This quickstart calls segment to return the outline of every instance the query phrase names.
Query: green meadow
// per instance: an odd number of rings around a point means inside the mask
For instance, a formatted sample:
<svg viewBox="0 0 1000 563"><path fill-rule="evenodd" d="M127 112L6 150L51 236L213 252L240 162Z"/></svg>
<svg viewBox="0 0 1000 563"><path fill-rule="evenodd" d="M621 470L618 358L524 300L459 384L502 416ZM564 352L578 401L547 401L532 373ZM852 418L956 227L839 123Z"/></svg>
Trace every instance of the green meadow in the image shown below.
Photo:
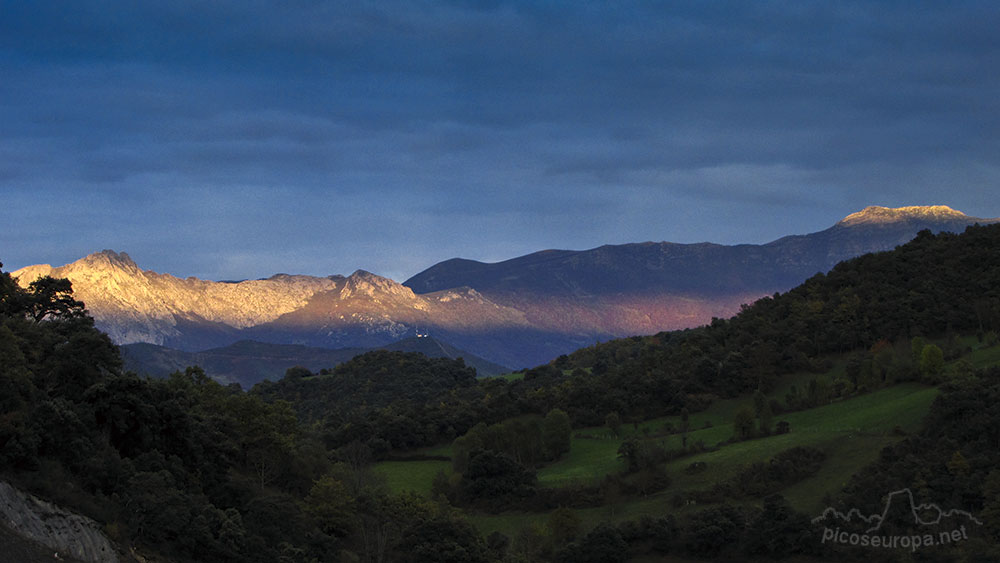
<svg viewBox="0 0 1000 563"><path fill-rule="evenodd" d="M810 515L822 511L824 496L841 490L852 475L877 459L881 449L920 429L925 415L939 392L935 387L913 382L907 382L806 410L776 414L772 422L787 421L791 432L732 443L733 419L737 410L752 403L752 396L715 400L706 410L689 415L688 444L702 443L707 451L674 459L664 465L671 482L670 487L646 497L626 499L600 507L576 510L585 526L695 510L697 506L674 507L670 499L681 493L703 490L735 476L750 463L764 462L783 451L802 445L822 450L827 456L817 474L779 490L797 510ZM629 437L654 442L669 450L679 450L682 444L679 415L623 424L617 437L606 427L577 428L573 432L570 451L557 461L537 470L539 487L596 484L608 474L624 471L625 465L616 452L624 439ZM377 464L376 470L384 475L392 492L412 491L429 496L434 476L440 471L451 474L450 462L437 460L389 461ZM511 536L526 525L545 522L550 514L513 511L499 514L471 513L471 520L485 535L497 530ZM978 368L1000 364L1000 346L982 346L969 339L972 353L949 363L949 367L965 361ZM767 397L781 400L793 386L803 391L817 375L804 373L785 377ZM839 358L823 376L831 381L844 374L846 358ZM450 456L451 444L444 444L415 452L430 456ZM683 470L695 462L703 462L707 468L701 473L689 474Z"/></svg>
<svg viewBox="0 0 1000 563"><path fill-rule="evenodd" d="M822 497L841 488L850 476L875 459L882 448L919 429L922 419L939 391L935 388L915 383L907 383L807 410L778 415L774 419L788 421L790 433L724 444L714 450L673 460L665 466L673 484L665 490L645 498L633 499L610 506L577 510L585 524L594 525L605 520L618 521L649 515L662 515L679 510L670 506L670 498L678 493L703 489L735 475L748 464L769 459L780 452L796 446L810 446L825 451L827 459L818 473L781 491L796 509L809 513L822 510ZM623 426L622 437L616 438L604 427L585 428L574 431L570 452L557 462L538 470L540 486L557 486L581 482L594 483L607 474L625 469L616 451L625 435L643 436L642 427L660 429L668 422L679 425L679 417L666 417L641 423L637 431L632 425ZM437 471L451 472L450 462L435 460L417 461L388 461L377 464L376 470L385 476L389 488L394 492L411 491L428 496ZM701 441L712 447L732 436L732 413L750 399L718 401L708 410L689 416L693 427L711 421L712 427L689 431L689 442ZM545 521L548 513L511 512L497 515L474 514L471 519L485 533L496 531L512 534L528 523ZM686 474L683 469L695 462L705 462L707 470L694 476ZM662 442L670 448L680 447L680 435L646 439ZM450 446L440 446L419 452L429 455L448 455Z"/></svg>

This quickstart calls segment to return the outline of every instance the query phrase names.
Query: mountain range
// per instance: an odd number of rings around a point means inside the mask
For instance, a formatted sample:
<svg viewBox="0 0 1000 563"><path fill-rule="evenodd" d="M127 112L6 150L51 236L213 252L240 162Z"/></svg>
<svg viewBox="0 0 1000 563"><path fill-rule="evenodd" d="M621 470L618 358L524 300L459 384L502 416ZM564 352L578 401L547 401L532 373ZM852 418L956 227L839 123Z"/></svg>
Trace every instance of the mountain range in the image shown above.
<svg viewBox="0 0 1000 563"><path fill-rule="evenodd" d="M669 242L610 245L583 251L547 250L493 264L457 258L434 265L401 284L365 271L325 277L280 274L261 280L218 282L174 276L141 269L127 254L106 250L61 267L33 265L12 273L24 285L43 275L70 278L77 298L85 302L97 325L120 344L147 343L198 353L244 341L334 349L379 347L423 333L489 361L509 367L534 366L598 340L691 327L737 312L741 304L794 286L818 272L826 272L839 261L865 253L891 249L913 238L921 230L961 232L967 225L1000 221L967 216L944 205L899 208L869 207L818 233L788 236L763 245L678 244Z"/></svg>

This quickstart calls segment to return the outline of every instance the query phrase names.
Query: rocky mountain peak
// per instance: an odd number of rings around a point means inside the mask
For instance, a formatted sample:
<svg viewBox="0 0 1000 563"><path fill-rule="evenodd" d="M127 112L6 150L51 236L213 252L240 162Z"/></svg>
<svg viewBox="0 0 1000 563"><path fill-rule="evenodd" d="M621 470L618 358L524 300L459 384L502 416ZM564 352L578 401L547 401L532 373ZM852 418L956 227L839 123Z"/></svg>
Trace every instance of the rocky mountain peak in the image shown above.
<svg viewBox="0 0 1000 563"><path fill-rule="evenodd" d="M881 224L896 223L915 219L928 220L964 220L975 219L945 205L932 205L930 206L908 206L896 208L891 208L880 206L869 206L858 212L849 215L837 224L843 226L851 226L863 224Z"/></svg>
<svg viewBox="0 0 1000 563"><path fill-rule="evenodd" d="M341 293L341 299L362 295L369 297L374 297L378 295L392 295L407 298L415 298L412 290L390 279L359 269L347 277Z"/></svg>
<svg viewBox="0 0 1000 563"><path fill-rule="evenodd" d="M139 271L139 267L133 259L125 252L117 252L108 248L100 252L91 254L69 265L69 267L75 269L84 268L97 270L116 269L121 269L135 271Z"/></svg>

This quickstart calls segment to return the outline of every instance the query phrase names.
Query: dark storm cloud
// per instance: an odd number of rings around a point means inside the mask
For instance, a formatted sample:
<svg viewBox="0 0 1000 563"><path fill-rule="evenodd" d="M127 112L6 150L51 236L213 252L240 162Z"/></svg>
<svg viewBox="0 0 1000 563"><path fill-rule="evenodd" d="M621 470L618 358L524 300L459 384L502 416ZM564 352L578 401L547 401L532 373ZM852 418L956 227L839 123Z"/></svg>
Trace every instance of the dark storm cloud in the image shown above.
<svg viewBox="0 0 1000 563"><path fill-rule="evenodd" d="M793 232L815 231L868 204L946 203L978 215L1000 215L1000 207L990 195L1000 177L1000 98L998 10L993 3L830 2L596 3L562 2L7 2L0 23L0 181L7 204L0 216L7 227L0 258L11 264L69 260L107 245L151 258L150 267L186 274L232 278L262 276L277 270L329 273L362 267L401 278L451 255L498 259L551 246L579 248L635 240L763 241ZM184 257L162 249L184 243Z"/></svg>

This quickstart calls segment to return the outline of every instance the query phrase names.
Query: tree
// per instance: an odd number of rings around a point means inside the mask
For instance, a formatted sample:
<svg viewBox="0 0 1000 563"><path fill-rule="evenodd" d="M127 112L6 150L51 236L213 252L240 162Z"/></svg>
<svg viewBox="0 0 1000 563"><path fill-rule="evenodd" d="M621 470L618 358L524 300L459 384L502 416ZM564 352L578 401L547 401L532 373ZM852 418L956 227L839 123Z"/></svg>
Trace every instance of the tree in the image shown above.
<svg viewBox="0 0 1000 563"><path fill-rule="evenodd" d="M354 499L350 494L345 484L328 474L317 480L309 492L305 500L306 512L315 518L321 530L326 534L338 537L345 537L351 530L355 515L354 504Z"/></svg>
<svg viewBox="0 0 1000 563"><path fill-rule="evenodd" d="M689 412L687 407L683 407L681 411L681 421L680 428L682 443L682 448L686 448L687 444L688 432L690 429Z"/></svg>
<svg viewBox="0 0 1000 563"><path fill-rule="evenodd" d="M895 361L895 352L891 344L885 339L879 341L872 347L870 351L873 361L873 369L879 378L879 382L884 383L888 383L888 376Z"/></svg>
<svg viewBox="0 0 1000 563"><path fill-rule="evenodd" d="M0 311L0 315L12 317L21 316L25 314L27 306L25 293L9 273L0 271ZM3 264L0 262L0 270L2 270Z"/></svg>
<svg viewBox="0 0 1000 563"><path fill-rule="evenodd" d="M759 420L759 429L764 435L770 434L773 417L773 413L770 404L765 404L758 418Z"/></svg>
<svg viewBox="0 0 1000 563"><path fill-rule="evenodd" d="M625 563L629 558L629 547L619 530L609 525L601 523L577 543L572 544L560 553L560 560L566 563Z"/></svg>
<svg viewBox="0 0 1000 563"><path fill-rule="evenodd" d="M188 528L192 517L191 499L179 489L172 474L167 469L154 472L138 472L130 478L126 489L128 497L126 503L129 508L129 521L132 528L136 530L140 537L154 543L177 539Z"/></svg>
<svg viewBox="0 0 1000 563"><path fill-rule="evenodd" d="M758 389L754 395L754 408L756 416L759 422L759 429L762 434L769 434L771 430L771 426L773 418L773 412L768 400L762 391Z"/></svg>
<svg viewBox="0 0 1000 563"><path fill-rule="evenodd" d="M618 449L618 457L624 460L628 465L628 471L638 471L642 464L642 444L635 438L627 438Z"/></svg>
<svg viewBox="0 0 1000 563"><path fill-rule="evenodd" d="M620 431L622 422L620 417L617 412L610 412L605 418L605 425L611 432L614 437L618 437L620 435Z"/></svg>
<svg viewBox="0 0 1000 563"><path fill-rule="evenodd" d="M483 500L496 499L508 496L518 496L528 493L530 486L534 484L536 478L534 473L529 471L507 455L490 450L475 450L470 453L468 468L462 479L462 487L467 497L471 500Z"/></svg>
<svg viewBox="0 0 1000 563"><path fill-rule="evenodd" d="M742 531L747 527L743 514L737 508L727 504L723 504L692 514L688 519L684 536L684 543L688 552L699 557L715 556L728 547L737 545Z"/></svg>
<svg viewBox="0 0 1000 563"><path fill-rule="evenodd" d="M564 507L560 507L551 513L547 522L547 526L550 532L552 538L556 545L560 546L575 540L580 532L581 524L581 520L574 510Z"/></svg>
<svg viewBox="0 0 1000 563"><path fill-rule="evenodd" d="M985 528L990 537L995 541L1000 540L1000 469L993 469L987 476L983 484L982 491L982 495L986 502L981 513Z"/></svg>
<svg viewBox="0 0 1000 563"><path fill-rule="evenodd" d="M453 442L453 447L452 462L453 470L457 473L465 473L467 469L470 454L473 450L485 448L484 438L488 432L488 427L484 422L480 422L468 430L466 434L457 438Z"/></svg>
<svg viewBox="0 0 1000 563"><path fill-rule="evenodd" d="M509 560L517 562L540 561L550 560L551 546L548 527L535 521L522 526L515 535L508 553Z"/></svg>
<svg viewBox="0 0 1000 563"><path fill-rule="evenodd" d="M756 556L763 555L776 559L801 551L804 546L810 545L810 521L805 515L795 512L781 495L774 494L764 498L763 510L750 521L745 537L743 549L747 554Z"/></svg>
<svg viewBox="0 0 1000 563"><path fill-rule="evenodd" d="M307 368L302 366L294 366L287 369L283 378L290 381L295 380L299 380L303 378L310 377L314 374Z"/></svg>
<svg viewBox="0 0 1000 563"><path fill-rule="evenodd" d="M230 398L227 405L227 410L232 413L240 431L240 444L244 465L254 473L261 490L278 478L292 457L299 429L295 412L287 401L278 401L269 405L255 395L238 395Z"/></svg>
<svg viewBox="0 0 1000 563"><path fill-rule="evenodd" d="M80 317L85 315L84 304L72 298L73 290L70 280L63 278L53 278L45 275L30 283L28 287L28 298L29 308L27 312L28 316L36 322L40 322L47 317L56 317L65 318Z"/></svg>
<svg viewBox="0 0 1000 563"><path fill-rule="evenodd" d="M569 417L566 412L559 409L551 409L542 422L542 435L544 446L551 458L555 459L570 451L571 435L572 429Z"/></svg>
<svg viewBox="0 0 1000 563"><path fill-rule="evenodd" d="M911 360L913 365L919 365L921 361L923 350L926 346L928 344L926 338L919 336L914 336L911 341Z"/></svg>
<svg viewBox="0 0 1000 563"><path fill-rule="evenodd" d="M754 433L755 418L752 408L748 406L744 406L737 411L734 417L734 437L738 440L745 440L753 437Z"/></svg>
<svg viewBox="0 0 1000 563"><path fill-rule="evenodd" d="M399 560L414 563L489 563L492 558L486 543L473 526L463 519L448 513L437 513L426 519L417 519L403 531L396 550L401 556Z"/></svg>
<svg viewBox="0 0 1000 563"><path fill-rule="evenodd" d="M754 393L753 398L754 414L759 417L763 409L767 404L767 398L765 394L758 388Z"/></svg>
<svg viewBox="0 0 1000 563"><path fill-rule="evenodd" d="M808 401L811 406L817 406L828 403L830 399L832 388L830 381L825 377L820 377L809 380L808 390Z"/></svg>
<svg viewBox="0 0 1000 563"><path fill-rule="evenodd" d="M955 451L950 461L945 465L950 473L955 476L963 476L968 474L970 470L970 466L966 458L962 455L961 451Z"/></svg>
<svg viewBox="0 0 1000 563"><path fill-rule="evenodd" d="M920 358L920 371L922 376L927 380L933 382L937 381L943 371L944 363L944 355L942 350L936 345L932 344L924 345Z"/></svg>

